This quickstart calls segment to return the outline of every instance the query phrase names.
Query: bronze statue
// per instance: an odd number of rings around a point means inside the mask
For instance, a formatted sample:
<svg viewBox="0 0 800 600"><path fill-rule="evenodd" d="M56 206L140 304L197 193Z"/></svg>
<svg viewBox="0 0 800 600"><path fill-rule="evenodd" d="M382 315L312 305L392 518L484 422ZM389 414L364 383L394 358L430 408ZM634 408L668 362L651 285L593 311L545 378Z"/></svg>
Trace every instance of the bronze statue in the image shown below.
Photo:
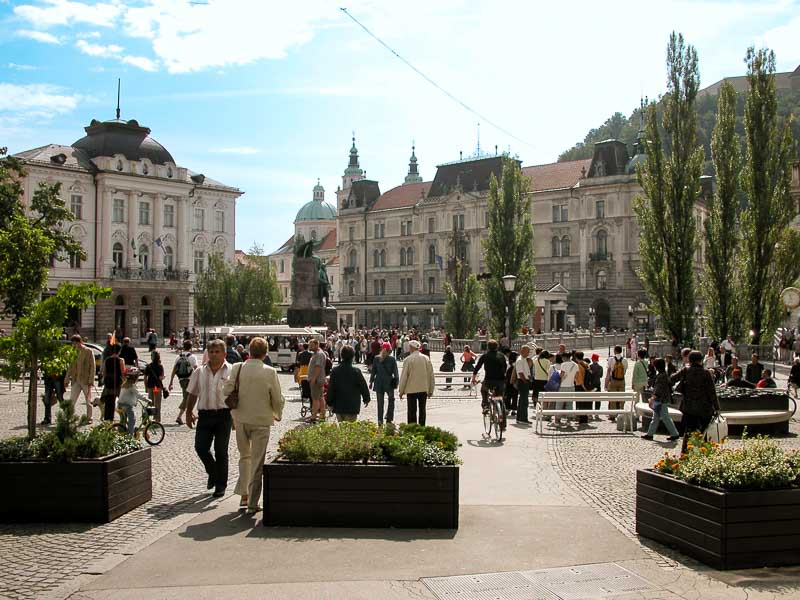
<svg viewBox="0 0 800 600"><path fill-rule="evenodd" d="M312 239L305 243L303 236L299 236L294 243L294 256L302 258L309 258L313 257L313 252L315 243Z"/></svg>
<svg viewBox="0 0 800 600"><path fill-rule="evenodd" d="M323 306L329 306L329 299L330 281L327 274L326 266L322 259L316 256L313 256L317 270L317 276L318 298Z"/></svg>

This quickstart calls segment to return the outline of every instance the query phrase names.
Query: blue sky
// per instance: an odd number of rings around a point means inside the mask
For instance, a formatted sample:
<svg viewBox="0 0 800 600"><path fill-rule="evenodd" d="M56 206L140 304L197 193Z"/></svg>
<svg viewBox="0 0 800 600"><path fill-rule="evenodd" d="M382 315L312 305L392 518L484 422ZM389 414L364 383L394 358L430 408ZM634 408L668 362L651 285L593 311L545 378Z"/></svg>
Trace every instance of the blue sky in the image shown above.
<svg viewBox="0 0 800 600"><path fill-rule="evenodd" d="M255 240L271 252L293 232L292 219L320 177L330 202L348 158L351 130L356 133L362 168L386 190L403 182L413 139L424 179L432 179L436 165L475 151L479 121L481 147L493 151L495 144L518 155L526 165L549 162L617 110L629 115L643 94L653 98L664 91L666 42L672 29L682 32L699 53L702 86L744 71L743 59L747 45L768 46L776 51L779 70L792 70L800 64L800 2L785 0L758 2L569 2L553 3L455 0L353 1L208 0L207 5L180 0L102 1L54 0L0 0L0 144L15 152L49 143L73 143L92 118L114 118L117 77L122 77L122 118L137 118L171 152L179 164L245 190L237 209L237 248L247 249ZM342 6L445 89L484 116L482 120L442 94L382 47L338 9Z"/></svg>

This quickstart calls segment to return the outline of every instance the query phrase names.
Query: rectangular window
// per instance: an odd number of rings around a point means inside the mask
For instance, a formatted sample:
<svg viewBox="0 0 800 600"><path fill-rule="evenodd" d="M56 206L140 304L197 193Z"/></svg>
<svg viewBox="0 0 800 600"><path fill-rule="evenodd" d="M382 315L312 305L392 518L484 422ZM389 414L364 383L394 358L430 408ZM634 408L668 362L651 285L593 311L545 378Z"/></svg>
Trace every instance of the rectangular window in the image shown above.
<svg viewBox="0 0 800 600"><path fill-rule="evenodd" d="M560 206L558 205L553 205L552 210L553 215L552 220L554 222L559 222L560 220Z"/></svg>
<svg viewBox="0 0 800 600"><path fill-rule="evenodd" d="M69 259L71 269L81 269L81 256L77 253L71 253Z"/></svg>
<svg viewBox="0 0 800 600"><path fill-rule="evenodd" d="M194 220L193 229L197 231L202 231L205 229L204 222L204 209L200 208L194 208Z"/></svg>
<svg viewBox="0 0 800 600"><path fill-rule="evenodd" d="M432 217L428 219L428 232L430 233L434 233L435 231L435 218Z"/></svg>
<svg viewBox="0 0 800 600"><path fill-rule="evenodd" d="M385 295L386 291L386 281L387 280L383 279L381 280L380 281L380 295Z"/></svg>
<svg viewBox="0 0 800 600"><path fill-rule="evenodd" d="M139 202L139 225L150 225L150 202Z"/></svg>
<svg viewBox="0 0 800 600"><path fill-rule="evenodd" d="M195 250L194 253L194 273L201 273L204 271L205 263L205 257L203 251Z"/></svg>
<svg viewBox="0 0 800 600"><path fill-rule="evenodd" d="M485 226L488 227L489 225L489 213L487 210L485 213Z"/></svg>
<svg viewBox="0 0 800 600"><path fill-rule="evenodd" d="M413 279L409 278L406 285L407 290L407 294L413 294Z"/></svg>
<svg viewBox="0 0 800 600"><path fill-rule="evenodd" d="M373 295L377 296L379 293L380 289L379 280L374 280L373 283Z"/></svg>
<svg viewBox="0 0 800 600"><path fill-rule="evenodd" d="M355 236L355 228L354 226L350 226L348 231L349 233L349 240L352 241L354 240Z"/></svg>
<svg viewBox="0 0 800 600"><path fill-rule="evenodd" d="M284 299L287 299L288 297L288 288L286 287L283 288L283 293Z"/></svg>
<svg viewBox="0 0 800 600"><path fill-rule="evenodd" d="M400 293L401 295L405 295L406 293L406 280L404 279L400 279Z"/></svg>
<svg viewBox="0 0 800 600"><path fill-rule="evenodd" d="M76 220L82 220L82 195L71 195L70 209L73 215Z"/></svg>
<svg viewBox="0 0 800 600"><path fill-rule="evenodd" d="M410 237L413 233L413 225L412 221L407 221L406 224L406 235Z"/></svg>
<svg viewBox="0 0 800 600"><path fill-rule="evenodd" d="M215 232L225 232L225 214L223 210L215 210Z"/></svg>
<svg viewBox="0 0 800 600"><path fill-rule="evenodd" d="M380 238L384 238L385 236L385 225L386 224L382 223L380 225Z"/></svg>
<svg viewBox="0 0 800 600"><path fill-rule="evenodd" d="M601 219L605 218L605 202L602 200L598 200L596 203L596 217L597 219Z"/></svg>
<svg viewBox="0 0 800 600"><path fill-rule="evenodd" d="M568 215L568 206L569 205L565 204L561 206L561 222L566 222L569 220Z"/></svg>
<svg viewBox="0 0 800 600"><path fill-rule="evenodd" d="M116 223L121 223L125 222L125 200L121 198L115 198L113 201L113 208L112 221Z"/></svg>
<svg viewBox="0 0 800 600"><path fill-rule="evenodd" d="M279 271L280 273L284 273L285 271L285 264L284 259L281 259L280 262L280 266Z"/></svg>
<svg viewBox="0 0 800 600"><path fill-rule="evenodd" d="M163 219L165 227L174 227L174 211L175 207L171 204L164 205L164 210Z"/></svg>
<svg viewBox="0 0 800 600"><path fill-rule="evenodd" d="M374 225L374 238L377 239L379 238L379 234L380 230L379 225L380 224L376 223Z"/></svg>
<svg viewBox="0 0 800 600"><path fill-rule="evenodd" d="M463 214L453 214L453 230L464 230L465 219Z"/></svg>

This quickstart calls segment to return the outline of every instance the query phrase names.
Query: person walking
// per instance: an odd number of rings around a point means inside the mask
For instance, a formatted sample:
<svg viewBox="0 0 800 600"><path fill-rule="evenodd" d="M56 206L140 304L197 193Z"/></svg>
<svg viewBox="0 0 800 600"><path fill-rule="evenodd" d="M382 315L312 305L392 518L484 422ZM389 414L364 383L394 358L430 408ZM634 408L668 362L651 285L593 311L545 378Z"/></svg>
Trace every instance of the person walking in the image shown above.
<svg viewBox="0 0 800 600"><path fill-rule="evenodd" d="M529 392L531 388L533 360L530 357L530 347L527 345L522 345L520 352L520 356L515 360L514 367L516 374L516 385L518 396L516 411L516 422L522 424L530 424L528 413L529 403Z"/></svg>
<svg viewBox="0 0 800 600"><path fill-rule="evenodd" d="M355 353L353 348L347 346L342 349L342 362L332 369L328 387L327 402L332 408L339 422L356 422L360 411L360 400L366 408L370 401L369 388L360 369L353 366L353 360Z"/></svg>
<svg viewBox="0 0 800 600"><path fill-rule="evenodd" d="M152 352L151 361L144 370L145 384L148 399L155 405L155 421L161 423L161 407L163 395L163 381L165 377L164 367L161 362L160 353L156 350Z"/></svg>
<svg viewBox="0 0 800 600"><path fill-rule="evenodd" d="M645 402L645 391L648 381L646 351L642 349L638 351L638 358L633 368L632 379L632 390L637 393L638 402Z"/></svg>
<svg viewBox="0 0 800 600"><path fill-rule="evenodd" d="M44 410L44 417L40 425L50 425L52 422L52 406L59 404L64 401L65 382L66 372L62 370L53 372L45 373L44 380L44 394L43 398Z"/></svg>
<svg viewBox="0 0 800 600"><path fill-rule="evenodd" d="M122 341L122 346L119 355L123 360L125 362L126 368L130 366L134 366L138 368L138 354L133 346L129 337L124 337Z"/></svg>
<svg viewBox="0 0 800 600"><path fill-rule="evenodd" d="M462 362L461 371L464 372L474 372L475 368L475 363L477 356L471 349L469 345L464 345L463 351L461 357L461 364ZM469 378L464 378L464 389L468 389L470 388L469 384L470 380Z"/></svg>
<svg viewBox="0 0 800 600"><path fill-rule="evenodd" d="M408 393L407 412L407 423L413 423L426 424L426 400L433 395L435 383L434 373L430 359L419 352L420 344L416 339L409 342L410 353L403 363L403 371L401 375L399 386L399 397L403 398ZM417 416L419 410L419 421Z"/></svg>
<svg viewBox="0 0 800 600"><path fill-rule="evenodd" d="M625 377L628 366L627 361L622 355L622 347L618 345L614 347L614 355L608 359L605 382L605 391L614 392L625 392ZM614 401L609 401L609 409L611 410L624 408L624 402ZM615 420L615 416L611 415L608 420Z"/></svg>
<svg viewBox="0 0 800 600"><path fill-rule="evenodd" d="M225 360L228 364L232 365L242 361L242 357L236 349L236 338L232 335L228 334L225 338L225 343L226 351Z"/></svg>
<svg viewBox="0 0 800 600"><path fill-rule="evenodd" d="M146 338L146 342L148 347L148 351L152 354L156 349L158 342L158 336L154 329L150 327Z"/></svg>
<svg viewBox="0 0 800 600"><path fill-rule="evenodd" d="M541 349L533 360L532 383L534 406L539 402L539 394L543 392L548 379L551 365L550 360L551 356L548 351Z"/></svg>
<svg viewBox="0 0 800 600"><path fill-rule="evenodd" d="M653 388L653 392L650 402L653 413L651 422L647 431L641 438L652 441L660 422L663 422L669 433L668 440L673 441L679 439L680 435L670 415L668 410L672 395L672 388L669 377L666 370L666 361L662 358L657 358L655 361L656 376Z"/></svg>
<svg viewBox="0 0 800 600"><path fill-rule="evenodd" d="M195 439L195 451L203 464L208 476L207 489L214 489L213 497L224 497L228 481L228 447L232 424L231 411L224 402L223 388L225 381L230 377L231 365L225 361L226 350L224 341L215 339L208 342L206 350L208 354L208 362L199 368L195 369L190 378L186 411L186 424L191 429L197 423ZM198 408L198 415L196 419L193 411L196 404ZM213 445L214 454L210 453Z"/></svg>
<svg viewBox="0 0 800 600"><path fill-rule="evenodd" d="M104 386L101 395L100 401L103 407L103 417L105 421L113 422L116 406L116 400L119 395L123 380L123 376L126 370L124 362L119 356L121 345L114 343L111 347L111 353L103 364L101 371Z"/></svg>
<svg viewBox="0 0 800 600"><path fill-rule="evenodd" d="M308 348L311 355L308 367L308 382L311 399L311 408L310 421L324 420L326 411L325 400L323 396L326 377L326 367L328 359L326 353L321 350L318 339L311 339L308 344Z"/></svg>
<svg viewBox="0 0 800 600"><path fill-rule="evenodd" d="M192 372L198 367L197 358L192 353L192 343L191 339L184 339L183 344L183 351L178 357L173 367L168 388L172 392L175 377L177 376L182 393L182 400L179 406L179 414L176 420L177 425L183 424L182 418L185 411L188 398L188 393L187 389Z"/></svg>
<svg viewBox="0 0 800 600"><path fill-rule="evenodd" d="M713 378L711 374L703 368L703 354L698 351L690 351L688 358L690 364L674 375L671 379L681 381L683 397L680 409L683 414L682 423L684 434L682 453L685 452L689 437L695 431L704 433L708 426L714 413L719 412L720 407Z"/></svg>
<svg viewBox="0 0 800 600"><path fill-rule="evenodd" d="M589 367L592 374L592 383L593 385L591 391L599 392L602 391L604 369L599 362L600 358L599 354L593 353L591 357L591 363ZM601 407L601 401L595 401L594 408L598 411ZM599 415L595 415L595 419L599 420L600 419Z"/></svg>
<svg viewBox="0 0 800 600"><path fill-rule="evenodd" d="M394 420L394 408L395 402L394 391L399 382L399 373L396 360L391 353L391 345L388 341L382 345L380 353L373 360L369 385L376 393L378 417L378 424L382 425L384 421L384 396L387 396L387 407L385 415L385 421L391 424Z"/></svg>
<svg viewBox="0 0 800 600"><path fill-rule="evenodd" d="M80 335L76 334L71 337L73 346L76 350L76 357L68 369L63 381L65 385L70 385L70 394L69 399L74 408L77 401L81 394L84 394L88 423L92 422L93 413L91 392L96 371L94 355L91 349L85 346Z"/></svg>
<svg viewBox="0 0 800 600"><path fill-rule="evenodd" d="M223 386L223 396L227 397L238 387L238 404L231 412L235 428L236 441L239 454L239 476L234 493L241 496L240 508L246 508L247 514L252 515L261 510L259 503L263 482L263 468L272 425L281 419L285 402L281 389L276 370L262 362L268 351L267 341L261 337L254 337L249 343L250 359L233 366L229 377Z"/></svg>

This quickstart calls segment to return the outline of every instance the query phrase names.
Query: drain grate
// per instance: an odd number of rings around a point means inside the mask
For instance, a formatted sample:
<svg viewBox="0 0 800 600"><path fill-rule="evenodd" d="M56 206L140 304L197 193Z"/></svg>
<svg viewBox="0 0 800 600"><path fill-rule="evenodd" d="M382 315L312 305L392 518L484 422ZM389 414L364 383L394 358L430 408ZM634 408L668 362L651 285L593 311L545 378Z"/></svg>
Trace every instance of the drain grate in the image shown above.
<svg viewBox="0 0 800 600"><path fill-rule="evenodd" d="M651 583L614 563L598 564L520 572L493 573L464 576L426 578L421 581L441 600L577 600L593 598L604 598L625 593L649 591L659 589Z"/></svg>

